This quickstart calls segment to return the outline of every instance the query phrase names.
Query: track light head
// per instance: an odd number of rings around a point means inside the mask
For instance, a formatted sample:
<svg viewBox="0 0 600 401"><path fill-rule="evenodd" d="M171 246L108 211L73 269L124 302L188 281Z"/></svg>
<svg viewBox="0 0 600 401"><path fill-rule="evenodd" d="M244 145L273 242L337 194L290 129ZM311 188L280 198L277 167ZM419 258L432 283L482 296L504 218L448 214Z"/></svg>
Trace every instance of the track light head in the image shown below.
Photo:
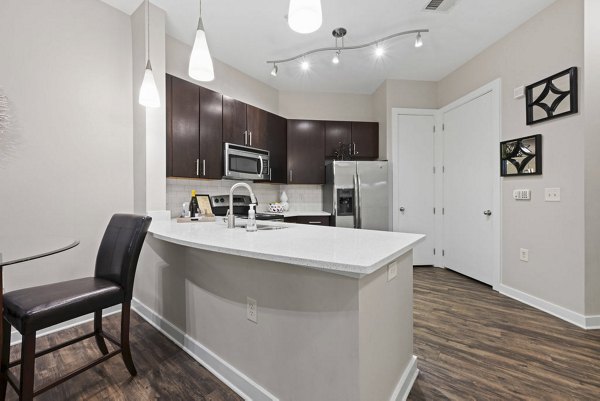
<svg viewBox="0 0 600 401"><path fill-rule="evenodd" d="M332 63L337 65L338 64L340 63L340 51L338 50L335 54L333 58L332 59Z"/></svg>
<svg viewBox="0 0 600 401"><path fill-rule="evenodd" d="M304 60L305 61L302 61L301 65L301 69L304 71L308 71L310 69L310 65L308 61Z"/></svg>
<svg viewBox="0 0 600 401"><path fill-rule="evenodd" d="M421 34L421 32L418 32L416 38L415 43L415 47L418 48L422 47L423 46L423 42Z"/></svg>
<svg viewBox="0 0 600 401"><path fill-rule="evenodd" d="M273 70L272 68L271 74L273 77L277 77L278 71L278 67L274 62L273 66Z"/></svg>
<svg viewBox="0 0 600 401"><path fill-rule="evenodd" d="M375 54L378 58L383 56L385 52L383 48L379 45L377 45L375 50Z"/></svg>

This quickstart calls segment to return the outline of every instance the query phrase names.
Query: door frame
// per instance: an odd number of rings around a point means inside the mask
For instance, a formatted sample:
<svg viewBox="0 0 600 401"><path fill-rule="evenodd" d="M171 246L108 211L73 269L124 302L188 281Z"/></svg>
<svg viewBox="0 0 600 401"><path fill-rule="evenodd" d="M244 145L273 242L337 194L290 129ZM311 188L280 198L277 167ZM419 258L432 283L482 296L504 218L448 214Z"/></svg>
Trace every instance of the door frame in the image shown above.
<svg viewBox="0 0 600 401"><path fill-rule="evenodd" d="M444 262L441 250L444 248L443 239L443 221L442 214L438 212L443 209L443 158L444 154L443 117L445 113L486 94L491 93L492 97L493 112L492 117L493 136L497 144L501 141L501 79L498 78L438 109L391 108L392 141L391 166L393 187L392 194L392 226L394 231L398 230L399 198L397 190L399 186L398 177L394 170L397 163L399 142L397 116L402 115L433 116L435 120L434 147L434 160L436 171L435 176L434 203L436 209L435 220L435 234L434 242L436 250L435 266L444 268ZM497 290L502 278L502 256L501 252L502 246L502 190L500 172L499 151L494 152L494 172L492 201L493 247L493 276L492 287ZM498 145L493 149L499 149Z"/></svg>
<svg viewBox="0 0 600 401"><path fill-rule="evenodd" d="M434 127L432 127L434 138L434 167L436 172L434 179L434 198L433 203L436 210L434 217L434 236L433 241L434 247L437 251L433 259L435 266L442 267L440 235L439 229L441 221L437 221L442 214L436 212L441 209L438 204L439 200L438 181L440 174L436 174L442 169L438 165L441 158L438 154L438 147L437 145L439 132L441 131L440 114L438 109L396 108L392 108L392 180L393 184L392 197L392 211L391 215L393 220L391 226L393 231L399 231L399 225L398 221L399 215L399 177L395 170L398 163L400 142L399 137L398 116L402 115L415 116L432 116L434 123Z"/></svg>

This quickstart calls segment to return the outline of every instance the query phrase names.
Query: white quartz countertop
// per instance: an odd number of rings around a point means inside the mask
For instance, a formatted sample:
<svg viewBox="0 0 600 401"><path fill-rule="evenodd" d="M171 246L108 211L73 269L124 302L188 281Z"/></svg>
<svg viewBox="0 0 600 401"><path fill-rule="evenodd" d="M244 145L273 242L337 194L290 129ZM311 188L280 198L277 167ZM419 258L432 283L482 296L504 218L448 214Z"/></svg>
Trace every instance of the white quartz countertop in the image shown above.
<svg viewBox="0 0 600 401"><path fill-rule="evenodd" d="M227 229L225 222L187 223L178 223L174 220L153 220L149 232L157 239L184 246L228 254L313 268L347 276L359 278L374 272L413 248L415 244L424 239L425 235L343 228L259 221L259 225L274 225L287 227L283 229L246 232L244 228ZM238 218L238 224L246 222Z"/></svg>
<svg viewBox="0 0 600 401"><path fill-rule="evenodd" d="M280 213L272 213L267 211L266 214L279 214L284 216L285 217L309 216L330 216L331 214L327 212L321 211L288 211Z"/></svg>

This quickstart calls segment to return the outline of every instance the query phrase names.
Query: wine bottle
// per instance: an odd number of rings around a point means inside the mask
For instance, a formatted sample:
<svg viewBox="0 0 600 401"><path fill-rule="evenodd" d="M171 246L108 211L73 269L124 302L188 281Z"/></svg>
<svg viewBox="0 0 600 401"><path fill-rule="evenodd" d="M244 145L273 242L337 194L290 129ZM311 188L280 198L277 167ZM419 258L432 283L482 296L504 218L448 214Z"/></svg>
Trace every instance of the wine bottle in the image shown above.
<svg viewBox="0 0 600 401"><path fill-rule="evenodd" d="M196 196L196 191L192 190L190 203L189 204L190 217L194 218L199 212L199 205Z"/></svg>

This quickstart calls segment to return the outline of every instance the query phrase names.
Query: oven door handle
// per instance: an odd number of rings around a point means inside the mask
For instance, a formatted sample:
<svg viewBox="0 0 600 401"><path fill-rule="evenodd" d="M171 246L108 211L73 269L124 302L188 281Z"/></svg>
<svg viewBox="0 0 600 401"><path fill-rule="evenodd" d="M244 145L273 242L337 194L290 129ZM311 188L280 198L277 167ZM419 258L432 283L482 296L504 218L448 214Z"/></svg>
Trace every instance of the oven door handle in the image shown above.
<svg viewBox="0 0 600 401"><path fill-rule="evenodd" d="M264 167L263 160L262 156L259 155L260 167L259 175L262 176L263 174Z"/></svg>

